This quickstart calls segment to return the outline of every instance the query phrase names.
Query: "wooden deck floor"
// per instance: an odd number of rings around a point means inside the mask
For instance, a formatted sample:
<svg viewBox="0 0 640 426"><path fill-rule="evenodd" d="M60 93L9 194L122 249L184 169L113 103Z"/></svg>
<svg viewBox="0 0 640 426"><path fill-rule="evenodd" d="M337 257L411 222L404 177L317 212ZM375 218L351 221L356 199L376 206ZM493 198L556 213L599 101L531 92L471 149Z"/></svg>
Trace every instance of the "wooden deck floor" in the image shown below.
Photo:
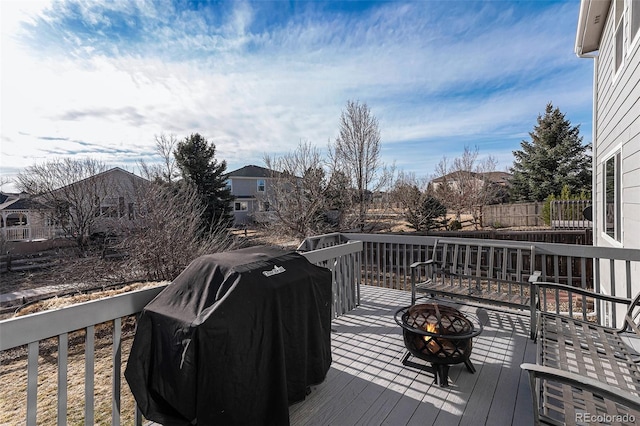
<svg viewBox="0 0 640 426"><path fill-rule="evenodd" d="M528 378L519 368L521 362L535 362L535 344L528 339L529 321L527 316L471 306L460 306L461 310L475 314L485 324L483 333L475 338L471 360L477 370L475 374L469 373L462 363L450 367L450 387L442 388L433 383L433 375L417 368L404 366L401 361L405 352L401 330L392 317L398 308L410 304L409 292L363 286L360 306L348 314L334 320L332 338L333 363L324 382L313 388L306 400L290 407L291 425L487 425L532 424L533 416ZM411 361L424 363L412 356Z"/></svg>

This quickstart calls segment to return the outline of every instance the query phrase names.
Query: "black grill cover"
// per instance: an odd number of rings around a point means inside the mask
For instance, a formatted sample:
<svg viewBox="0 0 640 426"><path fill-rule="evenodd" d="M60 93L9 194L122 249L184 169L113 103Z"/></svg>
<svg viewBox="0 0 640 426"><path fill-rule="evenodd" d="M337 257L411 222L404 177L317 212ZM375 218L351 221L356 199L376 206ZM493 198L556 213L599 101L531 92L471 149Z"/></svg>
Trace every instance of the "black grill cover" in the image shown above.
<svg viewBox="0 0 640 426"><path fill-rule="evenodd" d="M165 425L266 424L289 424L288 405L305 398L307 388L324 380L331 363L330 335L332 290L330 271L312 264L299 254L268 247L254 247L197 258L165 289L145 307L139 320L125 375L137 403L145 417Z"/></svg>

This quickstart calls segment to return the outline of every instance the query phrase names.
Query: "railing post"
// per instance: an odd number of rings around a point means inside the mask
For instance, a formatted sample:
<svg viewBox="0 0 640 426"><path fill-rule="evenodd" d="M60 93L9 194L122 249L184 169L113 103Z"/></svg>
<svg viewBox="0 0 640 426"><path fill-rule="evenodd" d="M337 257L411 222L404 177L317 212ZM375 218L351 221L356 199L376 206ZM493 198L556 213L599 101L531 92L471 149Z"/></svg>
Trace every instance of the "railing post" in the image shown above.
<svg viewBox="0 0 640 426"><path fill-rule="evenodd" d="M28 343L28 352L27 397L27 426L36 426L37 410L37 398L38 374L39 341Z"/></svg>
<svg viewBox="0 0 640 426"><path fill-rule="evenodd" d="M95 407L94 402L94 378L95 370L94 372L95 363L94 365L95 349L94 345L95 331L95 326L91 325L91 326L86 327L85 342L85 425L90 426L94 425L94 411Z"/></svg>
<svg viewBox="0 0 640 426"><path fill-rule="evenodd" d="M122 321L120 317L113 320L113 333L112 354L113 360L112 383L112 426L120 426L121 402L121 366L122 362L121 357L121 349Z"/></svg>
<svg viewBox="0 0 640 426"><path fill-rule="evenodd" d="M58 336L58 405L57 409L58 417L58 426L63 426L67 424L67 383L68 361L68 333L64 333Z"/></svg>

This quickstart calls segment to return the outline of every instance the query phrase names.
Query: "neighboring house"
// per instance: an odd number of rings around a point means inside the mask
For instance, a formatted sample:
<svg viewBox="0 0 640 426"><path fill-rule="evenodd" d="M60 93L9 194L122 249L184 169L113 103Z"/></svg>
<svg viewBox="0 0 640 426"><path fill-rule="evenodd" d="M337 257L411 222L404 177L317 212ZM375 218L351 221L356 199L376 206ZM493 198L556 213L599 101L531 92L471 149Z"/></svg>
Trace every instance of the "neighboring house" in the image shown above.
<svg viewBox="0 0 640 426"><path fill-rule="evenodd" d="M594 246L640 248L640 0L622 0L608 1L582 0L579 17L575 49L577 56L594 59L593 150L593 204Z"/></svg>
<svg viewBox="0 0 640 426"><path fill-rule="evenodd" d="M439 185L448 184L453 188L458 188L462 185L461 180L471 180L465 184L472 184L477 188L482 188L485 182L494 187L495 200L491 202L505 202L508 196L511 174L506 172L495 171L478 173L474 172L453 172L446 175L435 178L428 184L433 191L437 191Z"/></svg>
<svg viewBox="0 0 640 426"><path fill-rule="evenodd" d="M233 207L234 225L244 225L256 221L258 222L268 220L268 214L270 207L268 197L270 182L273 178L275 172L269 169L262 167L253 165L249 165L230 172L226 175L227 185L231 190L232 195L236 198L233 202Z"/></svg>
<svg viewBox="0 0 640 426"><path fill-rule="evenodd" d="M453 172L446 175L435 178L430 182L434 190L440 185L446 182L454 186L458 185L459 176L471 176L479 184L485 181L504 187L509 187L509 179L513 176L509 173L505 172L495 172L484 172L480 173L472 172Z"/></svg>
<svg viewBox="0 0 640 426"><path fill-rule="evenodd" d="M88 235L113 231L114 224L120 220L135 220L138 215L138 199L141 194L140 190L151 182L119 167L115 167L53 191L53 196L57 199L63 199L67 198L76 200L83 199L85 214L89 211L93 218L89 227L84 231ZM70 214L75 215L73 204L70 210ZM92 206L88 206L86 201L90 201Z"/></svg>
<svg viewBox="0 0 640 426"><path fill-rule="evenodd" d="M56 233L56 229L52 225L51 216L46 212L46 208L40 203L32 198L26 193L16 194L10 194L0 193L0 228L2 238L6 241L29 241L53 238Z"/></svg>
<svg viewBox="0 0 640 426"><path fill-rule="evenodd" d="M138 214L137 199L141 185L150 183L149 181L123 169L116 167L55 190L47 194L30 195L26 194L1 194L0 199L0 212L3 237L8 241L46 239L61 235L82 233L86 235L111 231L115 222L123 219L134 220ZM60 206L65 205L63 215L60 210L54 211L55 205Z"/></svg>

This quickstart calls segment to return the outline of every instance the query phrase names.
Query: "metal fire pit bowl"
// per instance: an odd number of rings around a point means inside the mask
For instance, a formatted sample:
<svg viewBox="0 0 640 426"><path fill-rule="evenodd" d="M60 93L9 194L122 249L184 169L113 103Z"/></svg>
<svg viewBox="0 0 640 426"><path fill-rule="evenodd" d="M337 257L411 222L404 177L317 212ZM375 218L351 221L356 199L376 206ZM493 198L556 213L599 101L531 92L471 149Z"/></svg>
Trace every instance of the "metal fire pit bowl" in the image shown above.
<svg viewBox="0 0 640 426"><path fill-rule="evenodd" d="M464 363L469 372L475 373L475 369L471 363L470 358L472 347L472 338L480 334L483 328L479 320L475 317L465 314L454 308L445 304L432 302L403 307L396 311L394 319L402 327L404 342L408 352L403 359L402 364L433 372L435 376L435 381L442 387L448 387L448 374L449 366L458 363ZM410 354L430 363L431 367L408 361Z"/></svg>

